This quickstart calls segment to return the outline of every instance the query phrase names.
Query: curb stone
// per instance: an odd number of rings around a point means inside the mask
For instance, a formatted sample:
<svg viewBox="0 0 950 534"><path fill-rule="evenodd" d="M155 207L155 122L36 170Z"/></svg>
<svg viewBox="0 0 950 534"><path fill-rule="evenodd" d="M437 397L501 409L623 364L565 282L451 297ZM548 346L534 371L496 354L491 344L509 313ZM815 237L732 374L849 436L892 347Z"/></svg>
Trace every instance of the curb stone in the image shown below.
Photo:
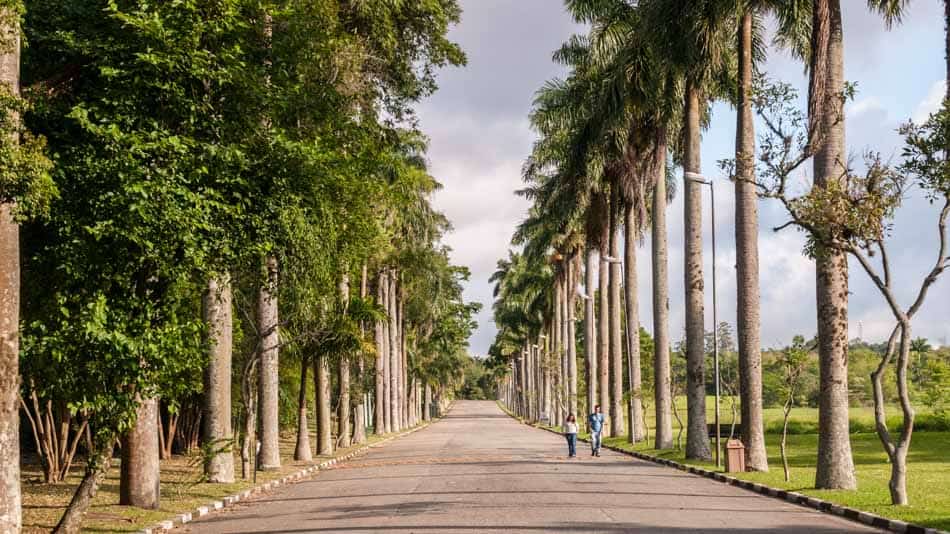
<svg viewBox="0 0 950 534"><path fill-rule="evenodd" d="M272 481L249 488L233 495L227 496L203 506L198 507L194 511L180 514L139 531L135 534L163 534L191 522L195 519L232 506L253 496L288 484L288 483L308 478L318 472L338 463L351 459L381 445L424 429L442 418L434 418L429 421L409 430L388 437L368 445L363 446L344 455L332 458ZM446 414L451 409L451 405L445 410Z"/></svg>
<svg viewBox="0 0 950 534"><path fill-rule="evenodd" d="M609 445L602 445L603 448L629 456L681 470L724 483L739 487L758 494L775 498L824 513L838 516L855 522L893 532L911 534L950 534L945 531L913 524L898 520L890 519L874 514L794 492L778 489L729 476L719 472L715 472L638 452L625 450ZM529 426L556 434L561 434L553 429L533 425L522 420L503 407L503 409L508 415ZM588 439L577 438L583 442L589 442Z"/></svg>

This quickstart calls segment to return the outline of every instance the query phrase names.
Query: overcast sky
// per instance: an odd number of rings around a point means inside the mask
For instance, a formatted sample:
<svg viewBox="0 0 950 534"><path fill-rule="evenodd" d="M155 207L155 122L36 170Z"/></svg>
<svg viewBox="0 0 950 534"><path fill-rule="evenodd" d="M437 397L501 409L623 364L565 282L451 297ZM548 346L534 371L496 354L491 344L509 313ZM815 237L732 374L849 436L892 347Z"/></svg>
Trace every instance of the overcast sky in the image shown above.
<svg viewBox="0 0 950 534"><path fill-rule="evenodd" d="M560 0L462 0L463 20L450 34L468 53L469 66L440 73L440 90L419 107L420 124L431 140L429 156L432 174L446 186L435 198L435 206L446 213L456 228L447 238L455 262L469 266L473 273L465 297L485 305L470 347L478 356L487 353L496 331L491 315L492 290L488 280L498 259L506 256L512 232L525 215L528 203L513 192L523 186L519 170L535 138L527 119L535 92L546 80L566 73L551 61L551 52L573 33L584 31L568 17ZM943 15L939 1L912 2L902 25L888 32L879 18L867 12L864 2L843 1L846 78L858 83L858 95L847 107L847 138L849 150L858 156L868 148L897 157L901 150L896 128L910 118L922 119L938 105L944 92ZM786 221L779 206L767 201L760 203L760 268L763 346L784 345L796 334L811 336L816 331L813 263L802 255L803 236L791 228L775 234L771 228ZM733 156L735 113L727 104L715 105L712 124L703 139L703 170L716 181L719 319L735 324L735 286L734 205L732 184L718 175L716 161ZM936 209L915 192L909 195L897 218L890 244L898 292L907 302L936 258ZM876 341L886 337L894 323L881 297L857 265L851 265L850 336ZM683 336L683 212L681 195L669 207L671 330L675 340ZM914 334L944 345L950 337L950 272L936 284L916 320ZM779 51L773 51L765 68L770 76L807 88L802 65ZM640 248L641 322L652 331L649 242ZM704 207L707 295L707 329L712 327L709 209L707 197Z"/></svg>

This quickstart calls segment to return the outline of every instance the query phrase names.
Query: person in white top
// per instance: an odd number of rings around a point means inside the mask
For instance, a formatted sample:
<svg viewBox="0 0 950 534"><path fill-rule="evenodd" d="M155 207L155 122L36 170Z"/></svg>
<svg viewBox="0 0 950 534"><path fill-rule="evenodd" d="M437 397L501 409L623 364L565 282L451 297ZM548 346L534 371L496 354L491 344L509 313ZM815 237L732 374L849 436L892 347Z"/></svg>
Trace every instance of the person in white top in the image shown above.
<svg viewBox="0 0 950 534"><path fill-rule="evenodd" d="M564 424L563 430L568 443L569 453L569 457L572 458L576 457L576 448L578 428L574 414L569 414Z"/></svg>

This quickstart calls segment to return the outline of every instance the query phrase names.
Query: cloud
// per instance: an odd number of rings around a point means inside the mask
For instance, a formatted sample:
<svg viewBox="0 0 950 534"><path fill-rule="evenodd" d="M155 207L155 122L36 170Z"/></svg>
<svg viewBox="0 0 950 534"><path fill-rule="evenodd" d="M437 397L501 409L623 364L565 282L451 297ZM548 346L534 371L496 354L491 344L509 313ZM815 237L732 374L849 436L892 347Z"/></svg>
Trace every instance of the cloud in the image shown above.
<svg viewBox="0 0 950 534"><path fill-rule="evenodd" d="M463 23L451 33L469 54L469 67L442 72L439 92L419 107L420 124L431 139L429 157L433 174L446 186L433 201L454 222L455 230L445 238L455 262L471 267L473 277L465 289L466 298L486 305L478 317L479 327L470 340L473 352L486 354L495 334L491 311L492 289L488 281L498 259L506 256L512 232L524 216L529 203L513 193L523 186L519 171L535 137L526 120L535 92L547 78L564 75L563 68L550 62L551 54L568 36L582 29L565 14L562 2L551 0L463 0ZM943 32L940 6L933 2L910 3L903 24L886 33L880 17L857 3L844 11L846 80L859 82L859 99L847 106L847 138L849 149L858 154L869 148L897 158L901 142L895 128L908 117L918 118L935 109L943 93L943 50ZM803 255L804 235L790 228L776 234L772 229L788 220L777 202L761 201L759 234L762 340L764 347L787 343L795 333L811 336L816 332L814 263ZM736 289L733 185L716 174L714 161L733 156L736 118L729 105L717 104L703 142L704 170L716 180L718 320L735 324ZM911 193L895 219L891 259L901 282L896 288L900 301L908 303L933 260L934 210L917 191ZM852 336L857 336L859 322L867 339L882 339L893 322L883 300L856 262L851 262L850 324ZM672 338L677 341L683 334L683 200L680 195L668 208L669 274ZM933 288L915 323L915 333L939 343L950 334L950 314L945 303L950 301L950 276L948 272ZM772 50L765 67L771 78L793 83L804 96L808 86L803 66L786 53ZM650 236L639 249L640 319L652 331ZM711 289L711 242L708 195L704 193L704 236L706 288ZM810 185L810 165L805 165L795 183L802 192ZM706 328L712 328L712 298L708 289L706 301Z"/></svg>
<svg viewBox="0 0 950 534"><path fill-rule="evenodd" d="M536 90L549 78L564 75L564 69L550 61L552 52L571 34L582 29L570 19L560 2L549 0L462 0L463 22L452 30L450 37L461 44L469 59L468 67L443 71L439 78L440 90L419 107L421 128L430 138L429 160L432 174L446 187L435 196L434 205L448 216L455 228L444 240L452 249L452 260L471 268L472 276L465 289L465 298L485 305L478 317L479 327L470 341L473 352L485 354L496 333L491 312L492 288L488 282L498 259L506 256L512 232L524 216L530 203L514 194L522 186L521 167L535 138L527 119Z"/></svg>
<svg viewBox="0 0 950 534"><path fill-rule="evenodd" d="M920 124L926 121L930 114L934 113L938 110L944 99L946 94L946 80L940 80L933 83L924 99L918 104L911 117L914 123Z"/></svg>
<svg viewBox="0 0 950 534"><path fill-rule="evenodd" d="M845 108L845 113L847 118L853 118L869 112L886 113L880 101L875 96L870 96L847 104Z"/></svg>

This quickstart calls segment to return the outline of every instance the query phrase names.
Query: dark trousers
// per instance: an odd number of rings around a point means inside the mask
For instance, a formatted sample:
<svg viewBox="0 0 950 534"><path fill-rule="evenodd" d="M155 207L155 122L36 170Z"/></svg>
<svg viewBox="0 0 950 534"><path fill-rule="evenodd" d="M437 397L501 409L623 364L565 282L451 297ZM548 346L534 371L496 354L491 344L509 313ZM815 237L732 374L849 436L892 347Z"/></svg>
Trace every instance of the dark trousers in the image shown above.
<svg viewBox="0 0 950 534"><path fill-rule="evenodd" d="M576 456L576 452L577 434L573 433L565 434L567 440L569 451L569 456Z"/></svg>

